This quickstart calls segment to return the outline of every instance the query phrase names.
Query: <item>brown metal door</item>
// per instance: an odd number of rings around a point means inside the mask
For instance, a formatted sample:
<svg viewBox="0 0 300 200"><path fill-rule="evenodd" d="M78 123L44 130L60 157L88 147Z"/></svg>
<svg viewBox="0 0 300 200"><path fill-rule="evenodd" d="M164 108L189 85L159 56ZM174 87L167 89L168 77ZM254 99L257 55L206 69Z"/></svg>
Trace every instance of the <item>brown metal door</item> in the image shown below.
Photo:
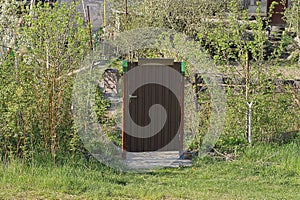
<svg viewBox="0 0 300 200"><path fill-rule="evenodd" d="M279 0L268 0L268 12L270 12L270 7L272 3L273 2L277 2L277 3L274 8L272 14L273 12L271 19L271 25L284 25L285 23L285 21L283 19L285 8L287 8L288 4L288 1L286 0L285 1Z"/></svg>
<svg viewBox="0 0 300 200"><path fill-rule="evenodd" d="M123 110L123 117L125 118L123 122L123 150L130 152L140 152L164 150L165 151L179 151L182 145L183 123L183 79L180 74L181 67L181 63L174 63L170 66L153 64L145 66L140 66L136 63L128 63L128 70L127 74L130 74L131 70L137 67L139 68L138 74L134 74L131 78L124 76ZM172 68L176 70L180 76L170 77L171 75L166 71L166 67ZM178 88L178 92L174 92L170 88L158 83L166 80L169 82L169 86ZM155 109L151 108L154 105L159 105L162 107ZM150 76L154 76L152 82L147 81ZM135 126L135 124L141 127L145 127L145 129L140 129ZM129 87L136 87L136 89L130 91ZM151 128L150 123L156 123ZM148 70L154 73L144 72ZM142 83L144 79L146 83ZM134 85L138 83L138 87ZM129 114L124 114L128 112Z"/></svg>

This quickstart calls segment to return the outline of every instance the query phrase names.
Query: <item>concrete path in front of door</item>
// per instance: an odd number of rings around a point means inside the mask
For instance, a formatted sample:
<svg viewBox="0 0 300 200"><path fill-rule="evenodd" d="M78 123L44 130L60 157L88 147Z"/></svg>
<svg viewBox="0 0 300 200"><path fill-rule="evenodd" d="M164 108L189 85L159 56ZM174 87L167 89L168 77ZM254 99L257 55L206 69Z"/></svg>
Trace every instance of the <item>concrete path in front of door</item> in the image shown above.
<svg viewBox="0 0 300 200"><path fill-rule="evenodd" d="M124 160L127 165L130 169L154 169L168 167L178 167L182 166L183 167L192 165L192 161L191 160L187 160L179 159L179 152L177 151L157 151L153 152L137 152L139 153L133 152L127 152L126 155L126 160Z"/></svg>

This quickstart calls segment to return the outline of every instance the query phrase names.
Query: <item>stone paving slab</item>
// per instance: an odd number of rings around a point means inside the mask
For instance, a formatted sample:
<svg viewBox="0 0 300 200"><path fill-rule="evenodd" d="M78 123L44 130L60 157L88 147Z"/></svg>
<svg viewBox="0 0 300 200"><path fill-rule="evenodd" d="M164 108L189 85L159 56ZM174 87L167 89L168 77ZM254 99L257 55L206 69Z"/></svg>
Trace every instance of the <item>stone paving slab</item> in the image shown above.
<svg viewBox="0 0 300 200"><path fill-rule="evenodd" d="M191 166L192 162L191 160L187 160L179 159L179 152L177 151L156 151L154 152L138 152L140 153L128 152L126 154L126 158L125 162L128 166L129 168L136 169L151 169L167 167Z"/></svg>

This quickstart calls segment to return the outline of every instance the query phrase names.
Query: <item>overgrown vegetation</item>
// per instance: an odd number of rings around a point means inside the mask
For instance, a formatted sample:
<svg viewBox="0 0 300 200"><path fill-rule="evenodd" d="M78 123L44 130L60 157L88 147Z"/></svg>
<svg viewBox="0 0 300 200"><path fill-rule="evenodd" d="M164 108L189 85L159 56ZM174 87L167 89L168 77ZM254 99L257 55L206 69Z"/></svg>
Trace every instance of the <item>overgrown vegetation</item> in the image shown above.
<svg viewBox="0 0 300 200"><path fill-rule="evenodd" d="M88 53L87 47L88 33L83 20L74 5L55 5L50 7L48 4L39 4L36 6L22 8L22 14L18 14L16 9L20 3L14 1L11 3L4 1L2 5L1 16L5 16L11 22L6 26L2 24L0 27L6 30L1 32L1 38L10 37L10 43L6 43L9 54L4 54L0 59L1 68L0 87L0 100L1 104L0 111L0 117L1 137L0 141L1 151L1 158L5 162L14 157L20 157L25 162L37 155L45 155L51 153L55 166L57 155L69 152L74 151L78 141L73 128L71 112L71 97L73 76L69 75L72 71L78 68L84 55Z"/></svg>

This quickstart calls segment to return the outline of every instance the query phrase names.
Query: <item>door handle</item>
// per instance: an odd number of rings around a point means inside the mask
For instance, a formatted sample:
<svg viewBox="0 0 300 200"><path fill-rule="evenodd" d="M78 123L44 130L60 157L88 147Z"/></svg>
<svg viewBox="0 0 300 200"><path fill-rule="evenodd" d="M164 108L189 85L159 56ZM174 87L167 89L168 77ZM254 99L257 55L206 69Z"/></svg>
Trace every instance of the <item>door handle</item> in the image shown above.
<svg viewBox="0 0 300 200"><path fill-rule="evenodd" d="M132 99L136 99L137 97L138 96L129 95L129 98Z"/></svg>

